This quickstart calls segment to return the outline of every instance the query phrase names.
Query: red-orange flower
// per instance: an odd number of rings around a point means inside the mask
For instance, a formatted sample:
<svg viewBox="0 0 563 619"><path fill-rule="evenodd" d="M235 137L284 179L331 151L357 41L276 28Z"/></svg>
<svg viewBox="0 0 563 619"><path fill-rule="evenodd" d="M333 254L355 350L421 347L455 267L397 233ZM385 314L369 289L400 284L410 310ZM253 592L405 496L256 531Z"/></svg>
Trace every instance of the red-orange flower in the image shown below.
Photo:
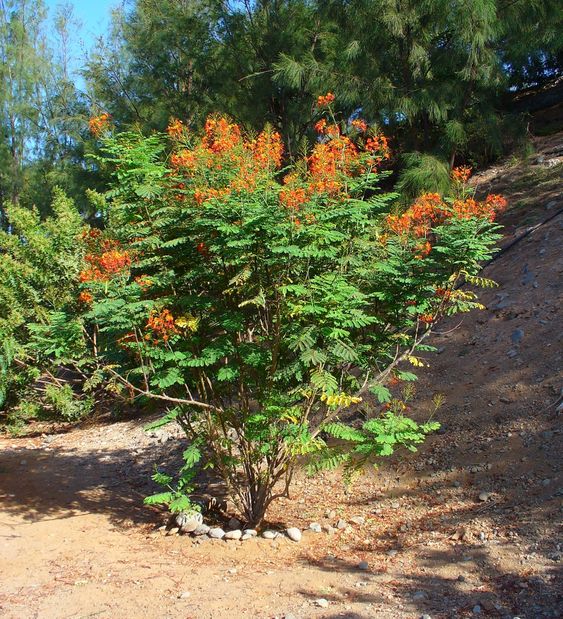
<svg viewBox="0 0 563 619"><path fill-rule="evenodd" d="M351 123L352 127L353 127L358 130L358 131L363 132L367 131L368 126L366 122L364 120L360 119L353 119Z"/></svg>
<svg viewBox="0 0 563 619"><path fill-rule="evenodd" d="M318 97L317 102L318 107L326 107L330 105L335 100L335 96L333 93L329 92L325 95L322 95Z"/></svg>
<svg viewBox="0 0 563 619"><path fill-rule="evenodd" d="M90 292L86 291L81 291L79 295L78 299L80 303L88 304L92 303L93 299L93 295Z"/></svg>
<svg viewBox="0 0 563 619"><path fill-rule="evenodd" d="M453 169L451 173L452 178L457 182L464 184L468 181L469 177L471 176L472 168L468 166L460 166Z"/></svg>
<svg viewBox="0 0 563 619"><path fill-rule="evenodd" d="M433 322L435 318L432 314L423 314L419 316L420 321L428 324Z"/></svg>
<svg viewBox="0 0 563 619"><path fill-rule="evenodd" d="M146 325L146 329L150 330L153 335L155 345L161 339L165 342L169 341L170 336L180 332L176 326L174 317L168 309L164 309L160 312L152 311ZM146 334L145 339L150 339L150 335Z"/></svg>
<svg viewBox="0 0 563 619"><path fill-rule="evenodd" d="M111 116L106 113L101 114L101 115L93 117L89 120L89 128L92 134L97 137L106 132L109 128L111 120Z"/></svg>
<svg viewBox="0 0 563 619"><path fill-rule="evenodd" d="M261 132L253 145L252 150L253 158L256 164L262 168L272 168L277 169L281 165L283 153L283 145L280 133L268 130Z"/></svg>
<svg viewBox="0 0 563 619"><path fill-rule="evenodd" d="M314 125L315 130L320 134L324 134L327 123L326 119L322 118Z"/></svg>
<svg viewBox="0 0 563 619"><path fill-rule="evenodd" d="M169 136L173 139L179 139L183 137L187 129L180 119L172 118L166 130Z"/></svg>

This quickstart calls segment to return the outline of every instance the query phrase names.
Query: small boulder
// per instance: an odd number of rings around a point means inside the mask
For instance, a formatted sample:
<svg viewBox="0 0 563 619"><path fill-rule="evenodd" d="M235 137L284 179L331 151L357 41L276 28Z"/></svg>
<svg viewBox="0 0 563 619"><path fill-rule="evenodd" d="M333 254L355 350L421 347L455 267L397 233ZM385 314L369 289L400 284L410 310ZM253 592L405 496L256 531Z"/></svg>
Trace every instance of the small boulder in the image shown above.
<svg viewBox="0 0 563 619"><path fill-rule="evenodd" d="M237 530L232 530L225 533L224 538L224 539L229 540L240 540L243 534L241 530L239 529L235 529Z"/></svg>
<svg viewBox="0 0 563 619"><path fill-rule="evenodd" d="M324 598L319 598L314 601L314 602L317 607L324 608L328 608L329 604L329 601Z"/></svg>
<svg viewBox="0 0 563 619"><path fill-rule="evenodd" d="M343 529L347 528L348 524L344 519L339 519L336 525L336 528L339 529Z"/></svg>
<svg viewBox="0 0 563 619"><path fill-rule="evenodd" d="M358 565L358 569L359 569L363 571L367 571L369 568L369 563L366 561L361 561Z"/></svg>
<svg viewBox="0 0 563 619"><path fill-rule="evenodd" d="M223 539L225 535L225 531L223 529L219 527L215 527L215 528L210 529L208 533L209 537L213 539Z"/></svg>
<svg viewBox="0 0 563 619"><path fill-rule="evenodd" d="M236 518L231 518L228 523L228 528L231 530L236 530L241 528L241 522Z"/></svg>
<svg viewBox="0 0 563 619"><path fill-rule="evenodd" d="M295 542L300 542L302 538L302 533L300 529L295 527L291 527L286 530L286 533L289 538L290 539Z"/></svg>
<svg viewBox="0 0 563 619"><path fill-rule="evenodd" d="M309 530L310 530L316 533L321 533L322 529L321 525L318 523L314 522L309 525Z"/></svg>
<svg viewBox="0 0 563 619"><path fill-rule="evenodd" d="M196 511L185 511L177 514L175 518L176 525L183 531L181 532L189 533L197 529L203 522L203 517L201 513Z"/></svg>
<svg viewBox="0 0 563 619"><path fill-rule="evenodd" d="M365 518L361 516L355 516L351 518L350 517L350 522L359 526L361 526L365 524Z"/></svg>
<svg viewBox="0 0 563 619"><path fill-rule="evenodd" d="M278 533L274 531L270 530L267 530L262 533L262 537L265 539L269 539L271 540L275 539L278 535Z"/></svg>
<svg viewBox="0 0 563 619"><path fill-rule="evenodd" d="M480 501L485 502L489 501L492 495L488 492L481 492L478 497Z"/></svg>
<svg viewBox="0 0 563 619"><path fill-rule="evenodd" d="M193 531L192 530L192 535L196 536L197 537L201 536L206 535L209 533L210 529L209 525L201 524Z"/></svg>

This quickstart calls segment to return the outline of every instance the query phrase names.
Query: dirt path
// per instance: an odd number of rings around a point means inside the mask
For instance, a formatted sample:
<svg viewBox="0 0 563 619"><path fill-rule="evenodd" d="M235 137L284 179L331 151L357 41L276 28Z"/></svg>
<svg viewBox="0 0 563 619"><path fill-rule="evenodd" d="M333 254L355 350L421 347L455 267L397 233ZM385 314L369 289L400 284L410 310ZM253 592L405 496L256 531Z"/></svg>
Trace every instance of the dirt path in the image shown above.
<svg viewBox="0 0 563 619"><path fill-rule="evenodd" d="M335 475L298 479L293 500L278 503L271 521L305 527L313 521L334 524L338 518L365 517L365 525L352 525L332 535L308 533L299 545L287 540L238 542L210 541L196 545L187 536L167 536L154 529L162 517L141 506L152 464L173 460L181 447L169 431L146 435L139 420L77 429L59 435L0 440L0 616L8 618L134 618L141 617L200 618L345 617L351 619L414 619L426 613L433 619L481 616L530 619L563 616L561 569L563 545L560 535L563 493L561 412L561 285L563 216L558 216L511 249L485 270L485 275L499 281L500 287L483 294L488 310L443 324L433 341L440 351L420 384L415 408L422 417L435 391L445 394L446 402L438 415L444 429L429 440L420 453L385 463L381 470L361 480L348 496ZM522 197L527 207L508 214L509 233L515 235L563 207L560 180L537 197L537 183ZM326 609L316 605L319 597L329 601ZM368 571L358 570L359 561L368 561ZM498 186L499 182L489 176L483 181ZM503 168L504 185L511 175Z"/></svg>

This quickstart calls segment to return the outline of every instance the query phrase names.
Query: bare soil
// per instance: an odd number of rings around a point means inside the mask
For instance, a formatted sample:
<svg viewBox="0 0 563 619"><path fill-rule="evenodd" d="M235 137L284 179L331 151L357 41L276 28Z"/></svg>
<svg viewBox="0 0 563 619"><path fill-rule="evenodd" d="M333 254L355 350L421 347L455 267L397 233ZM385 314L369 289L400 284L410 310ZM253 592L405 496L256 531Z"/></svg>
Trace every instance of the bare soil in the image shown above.
<svg viewBox="0 0 563 619"><path fill-rule="evenodd" d="M67 432L0 439L0 616L7 618L260 618L284 617L413 619L427 613L432 619L473 617L562 618L563 613L561 516L563 512L562 448L561 295L563 200L561 186L563 134L536 141L539 156L526 163L510 161L474 177L479 190L505 193L512 206L503 219L507 229L504 247L539 223L551 218L498 257L482 274L497 281L500 287L482 293L487 310L444 322L432 340L440 354L427 356L431 366L424 371L412 409L423 420L435 392L445 395L445 404L436 414L443 427L417 453L386 460L379 470L362 477L348 493L337 474L297 478L292 498L272 508L270 527L307 526L312 522L334 525L339 518L365 517L365 525L353 524L333 534L306 532L299 545L286 539L195 543L188 536L168 535L158 530L166 516L142 505L153 463L165 465L177 458L182 446L173 429L147 434L140 419L70 428ZM326 609L316 605L319 597L329 601ZM358 570L359 561L368 561L368 571Z"/></svg>

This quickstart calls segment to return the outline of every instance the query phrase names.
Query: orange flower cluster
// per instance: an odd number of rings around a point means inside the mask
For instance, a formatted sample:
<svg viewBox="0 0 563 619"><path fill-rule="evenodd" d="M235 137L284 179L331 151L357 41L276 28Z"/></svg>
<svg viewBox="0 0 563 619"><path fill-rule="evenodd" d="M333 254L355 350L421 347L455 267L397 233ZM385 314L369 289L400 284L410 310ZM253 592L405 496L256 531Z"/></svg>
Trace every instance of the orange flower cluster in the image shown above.
<svg viewBox="0 0 563 619"><path fill-rule="evenodd" d="M87 291L81 291L78 297L79 302L87 305L92 303L93 299L93 295L89 292Z"/></svg>
<svg viewBox="0 0 563 619"><path fill-rule="evenodd" d="M231 123L224 117L209 117L205 124L205 136L203 141L205 148L212 152L217 154L227 152L232 150L241 144L242 139L240 127L237 124Z"/></svg>
<svg viewBox="0 0 563 619"><path fill-rule="evenodd" d="M316 144L308 160L311 177L311 192L316 193L325 193L333 195L339 192L342 187L342 176L352 174L358 163L358 148L348 137L339 135L326 142Z"/></svg>
<svg viewBox="0 0 563 619"><path fill-rule="evenodd" d="M180 119L172 118L166 130L169 136L173 139L179 140L184 136L187 130L186 126L182 122Z"/></svg>
<svg viewBox="0 0 563 619"><path fill-rule="evenodd" d="M97 137L106 132L109 128L111 120L111 115L104 113L98 116L92 117L89 121L89 128L91 133L96 137Z"/></svg>
<svg viewBox="0 0 563 619"><path fill-rule="evenodd" d="M318 97L317 102L317 106L320 107L326 107L333 103L335 99L335 95L333 93L329 92L325 95L322 95Z"/></svg>
<svg viewBox="0 0 563 619"><path fill-rule="evenodd" d="M475 218L486 219L491 222L495 219L497 213L506 207L506 201L502 196L491 194L483 201L478 201L473 198L468 198L454 201L451 207L446 204L439 194L429 193L421 196L415 202L403 215L388 215L387 224L392 231L400 235L413 235L417 237L426 237L430 232L433 225L439 224L451 218L468 219Z"/></svg>
<svg viewBox="0 0 563 619"><path fill-rule="evenodd" d="M352 127L353 127L357 130L363 133L367 131L368 127L367 123L364 120L360 119L353 119L351 123Z"/></svg>
<svg viewBox="0 0 563 619"><path fill-rule="evenodd" d="M194 152L187 149L183 149L177 153L173 153L170 158L170 163L172 167L176 169L183 168L188 169L192 169L196 166L197 160Z"/></svg>
<svg viewBox="0 0 563 619"><path fill-rule="evenodd" d="M425 241L425 242L418 246L418 252L415 256L416 259L421 260L427 257L431 251L432 250L432 246L429 241Z"/></svg>
<svg viewBox="0 0 563 619"><path fill-rule="evenodd" d="M335 124L328 124L324 118L317 122L314 126L315 130L321 135L326 135L332 137L338 137L341 133L339 126Z"/></svg>
<svg viewBox="0 0 563 619"><path fill-rule="evenodd" d="M397 234L401 235L408 234L413 234L418 237L423 237L430 232L432 225L443 217L445 212L446 207L440 195L435 193L429 193L421 196L415 202L406 212L401 215L389 215L387 218L387 223L390 229Z"/></svg>
<svg viewBox="0 0 563 619"><path fill-rule="evenodd" d="M91 266L80 274L80 279L82 282L95 281L108 281L114 276L122 273L130 267L131 263L131 255L126 251L122 251L115 249L101 253L100 255L86 255L85 259Z"/></svg>
<svg viewBox="0 0 563 619"><path fill-rule="evenodd" d="M245 140L239 126L221 117L209 117L205 125L205 135L199 144L192 149L182 149L172 154L170 158L171 167L176 171L175 181L178 174L194 175L198 171L203 171L202 178L210 178L209 185L205 181L195 188L193 195L196 203L200 205L209 200L225 198L234 192L254 190L260 180L268 177L271 171L281 167L283 156L283 144L280 134L270 129L263 130L254 140ZM226 171L223 187L217 187L217 175L205 173L221 171ZM176 199L185 200L185 194L179 194Z"/></svg>
<svg viewBox="0 0 563 619"><path fill-rule="evenodd" d="M178 328L175 324L175 320L169 309L165 309L159 312L152 312L150 315L146 325L146 329L150 330L152 335L148 333L144 336L146 341L152 340L154 344L158 344L161 338L163 342L168 342L171 335L177 334L180 332Z"/></svg>
<svg viewBox="0 0 563 619"><path fill-rule="evenodd" d="M108 281L114 276L122 273L128 269L131 265L131 256L129 252L121 249L118 241L104 238L102 232L98 229L91 229L82 235L83 240L88 250L85 259L89 266L80 273L80 280L83 282L96 281Z"/></svg>
<svg viewBox="0 0 563 619"><path fill-rule="evenodd" d="M281 190L279 196L280 201L284 206L290 210L299 210L301 206L307 202L309 198L308 192L302 187L286 187Z"/></svg>
<svg viewBox="0 0 563 619"><path fill-rule="evenodd" d="M229 188L225 188L217 189L209 187L204 188L195 190L194 194L194 198L197 204L201 205L205 202L212 199L220 199L228 196L231 192Z"/></svg>
<svg viewBox="0 0 563 619"><path fill-rule="evenodd" d="M436 296L441 298L445 301L443 302L448 302L450 299L451 295L451 291L447 289L441 287L437 287L435 292Z"/></svg>
<svg viewBox="0 0 563 619"><path fill-rule="evenodd" d="M460 166L453 169L451 173L452 179L457 182L462 184L466 184L471 175L472 168L468 166Z"/></svg>
<svg viewBox="0 0 563 619"><path fill-rule="evenodd" d="M251 145L254 162L261 168L277 169L281 166L283 154L283 145L280 133L269 130L265 130L259 134L257 138Z"/></svg>
<svg viewBox="0 0 563 619"><path fill-rule="evenodd" d="M431 314L423 314L419 316L419 320L422 322L429 324L433 322L435 319L435 317Z"/></svg>
<svg viewBox="0 0 563 619"><path fill-rule="evenodd" d="M372 165L376 165L391 157L390 150L387 138L382 133L374 136L369 137L366 142L365 150L373 154L372 159Z"/></svg>
<svg viewBox="0 0 563 619"><path fill-rule="evenodd" d="M456 200L453 205L453 209L456 215L462 219L470 219L475 217L487 219L492 223L495 219L497 214L506 208L507 202L502 196L494 194L490 194L482 203L472 198L468 198L464 200Z"/></svg>

